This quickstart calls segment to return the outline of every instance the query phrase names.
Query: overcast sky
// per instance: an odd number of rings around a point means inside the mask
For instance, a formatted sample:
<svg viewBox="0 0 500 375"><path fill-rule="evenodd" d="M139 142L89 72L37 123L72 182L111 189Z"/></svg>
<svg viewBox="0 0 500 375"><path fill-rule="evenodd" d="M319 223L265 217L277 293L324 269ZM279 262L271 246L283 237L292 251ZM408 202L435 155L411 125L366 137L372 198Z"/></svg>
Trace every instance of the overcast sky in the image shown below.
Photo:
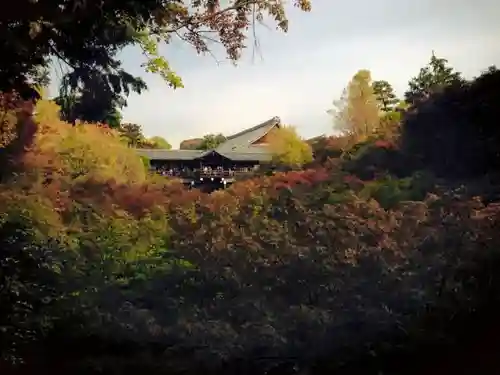
<svg viewBox="0 0 500 375"><path fill-rule="evenodd" d="M198 55L188 46L178 42L164 49L173 69L183 78L185 88L173 91L158 77L144 73L139 66L142 60L137 50L127 49L121 54L126 69L144 77L149 86L148 92L130 97L128 107L123 110L124 121L141 124L147 136L160 135L176 146L184 139L219 132L230 134L278 115L285 123L295 125L304 138L332 132L331 120L326 112L355 72L360 69L371 69L373 78L388 80L400 94L406 89L407 82L428 62L433 49L438 56L447 58L454 67L470 78L492 64L500 65L500 0L414 0L312 0L313 9L309 14L292 9L289 13L290 29L287 34L260 27L257 32L262 57L253 57L252 49L248 50L236 67L227 62L219 64L211 57ZM225 55L219 54L222 61Z"/></svg>

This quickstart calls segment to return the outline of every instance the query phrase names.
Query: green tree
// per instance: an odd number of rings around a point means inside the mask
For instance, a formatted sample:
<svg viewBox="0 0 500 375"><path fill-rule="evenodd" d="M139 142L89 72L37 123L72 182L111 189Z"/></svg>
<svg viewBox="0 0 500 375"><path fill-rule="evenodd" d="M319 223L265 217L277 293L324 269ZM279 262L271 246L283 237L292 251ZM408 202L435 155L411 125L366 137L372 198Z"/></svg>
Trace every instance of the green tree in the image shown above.
<svg viewBox="0 0 500 375"><path fill-rule="evenodd" d="M452 67L448 66L448 60L436 56L433 51L429 62L426 67L421 68L419 74L409 81L409 88L405 95L405 99L410 105L414 105L420 101L424 100L434 93L440 92L445 88L455 83L459 83L463 81L460 73L455 71Z"/></svg>
<svg viewBox="0 0 500 375"><path fill-rule="evenodd" d="M313 160L313 156L312 147L298 135L295 128L291 126L285 126L278 129L274 129L273 132L269 133L269 142L268 140L269 148L273 155L273 164L295 167L299 167Z"/></svg>
<svg viewBox="0 0 500 375"><path fill-rule="evenodd" d="M144 66L147 71L160 74L171 87L182 87L182 81L173 71L169 63L159 52L159 43L168 43L176 36L194 46L197 52L208 53L210 43L215 39L223 45L230 59L236 61L245 45L248 26L267 15L275 19L280 29L287 32L288 24L283 5L273 0L236 0L222 3L218 1L200 1L188 2L176 1L134 0L119 2L108 0L97 1L59 0L48 2L21 0L2 10L0 21L0 42L2 46L3 57L0 63L0 91L10 91L15 89L26 95L36 96L30 86L41 70L48 67L54 59L62 61L67 72L64 84L70 88L69 93L86 91L101 92L109 99L126 96L131 90L139 92L145 88L145 83L124 70L119 59L119 51L128 46L139 46L146 58ZM309 0L295 0L296 5L306 12L310 10Z"/></svg>
<svg viewBox="0 0 500 375"><path fill-rule="evenodd" d="M117 129L120 127L123 118L121 112L117 109L116 108L111 110L111 111L107 113L102 122L109 126L110 128Z"/></svg>
<svg viewBox="0 0 500 375"><path fill-rule="evenodd" d="M98 77L81 83L86 86L82 88L79 86L73 87L69 76L66 76L61 85L59 95L55 100L57 104L61 106L61 119L70 123L75 124L77 120L90 122L105 123L114 128L119 128L122 118L120 110L125 106L126 102L119 94L113 92L98 82Z"/></svg>
<svg viewBox="0 0 500 375"><path fill-rule="evenodd" d="M130 147L139 147L144 138L144 137L141 125L130 123L125 123L120 126L119 131L120 134Z"/></svg>
<svg viewBox="0 0 500 375"><path fill-rule="evenodd" d="M363 139L376 131L379 125L379 105L372 84L371 73L367 70L360 70L354 76L344 91L340 100L334 102L334 108L327 112L334 117L334 127L343 133L352 135L356 138Z"/></svg>
<svg viewBox="0 0 500 375"><path fill-rule="evenodd" d="M218 146L226 141L226 137L222 134L220 133L218 134L213 134L205 135L197 149L202 150L209 150L217 148Z"/></svg>
<svg viewBox="0 0 500 375"><path fill-rule="evenodd" d="M500 137L499 129L494 119L499 118L498 104L500 100L500 74L500 70L489 69L473 80L469 80L460 85L456 84L446 87L440 92L431 94L430 99L415 103L414 110L408 112L403 121L402 128L401 146L405 153L412 157L416 168L430 170L440 177L455 179L483 178L489 174L497 176L500 164L500 155L499 151Z"/></svg>
<svg viewBox="0 0 500 375"><path fill-rule="evenodd" d="M162 149L166 149L168 150L172 148L171 144L163 138L159 136L155 136L149 139L150 143L153 143L157 148Z"/></svg>
<svg viewBox="0 0 500 375"><path fill-rule="evenodd" d="M398 102L398 99L391 84L384 80L378 80L373 82L372 87L373 85L373 90L376 97L381 106L382 111L387 112L392 111L395 107Z"/></svg>

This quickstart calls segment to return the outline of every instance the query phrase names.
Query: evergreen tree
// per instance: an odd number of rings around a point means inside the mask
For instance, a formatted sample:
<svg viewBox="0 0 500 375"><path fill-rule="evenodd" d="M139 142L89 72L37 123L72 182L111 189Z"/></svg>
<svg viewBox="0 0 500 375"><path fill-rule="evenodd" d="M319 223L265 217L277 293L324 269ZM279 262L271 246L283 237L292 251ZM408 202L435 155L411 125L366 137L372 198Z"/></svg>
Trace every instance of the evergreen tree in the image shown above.
<svg viewBox="0 0 500 375"><path fill-rule="evenodd" d="M455 72L453 68L448 65L448 60L436 56L433 51L430 61L427 66L422 67L417 77L412 78L409 82L409 89L405 94L405 99L410 105L414 105L420 101L428 98L431 94L436 93L453 84L462 82L463 80L459 72Z"/></svg>
<svg viewBox="0 0 500 375"><path fill-rule="evenodd" d="M382 111L387 112L393 111L395 107L399 101L397 97L391 84L384 80L373 81L373 90L377 98L377 99L381 106Z"/></svg>

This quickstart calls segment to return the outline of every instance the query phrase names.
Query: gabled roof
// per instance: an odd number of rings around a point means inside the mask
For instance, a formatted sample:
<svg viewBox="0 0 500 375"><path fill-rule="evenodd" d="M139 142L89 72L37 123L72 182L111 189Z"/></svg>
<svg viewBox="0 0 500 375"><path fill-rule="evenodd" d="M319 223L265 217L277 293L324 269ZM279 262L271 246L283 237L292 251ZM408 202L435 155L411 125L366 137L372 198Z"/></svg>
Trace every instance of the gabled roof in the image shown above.
<svg viewBox="0 0 500 375"><path fill-rule="evenodd" d="M214 150L171 150L149 149L137 149L138 154L146 157L151 160L193 160L205 156L212 152L216 152L222 156L235 161L267 161L271 159L271 155L266 147L262 145L253 145L253 143L267 134L275 127L280 127L281 121L279 117L274 117L269 120L253 127L242 131L226 138L226 141Z"/></svg>
<svg viewBox="0 0 500 375"><path fill-rule="evenodd" d="M255 145L253 147L253 143L264 136L275 127L280 127L281 121L279 117L274 117L269 120L253 127L242 131L226 138L225 142L217 147L216 150L221 153L233 152L246 153L264 153L268 152L264 147Z"/></svg>

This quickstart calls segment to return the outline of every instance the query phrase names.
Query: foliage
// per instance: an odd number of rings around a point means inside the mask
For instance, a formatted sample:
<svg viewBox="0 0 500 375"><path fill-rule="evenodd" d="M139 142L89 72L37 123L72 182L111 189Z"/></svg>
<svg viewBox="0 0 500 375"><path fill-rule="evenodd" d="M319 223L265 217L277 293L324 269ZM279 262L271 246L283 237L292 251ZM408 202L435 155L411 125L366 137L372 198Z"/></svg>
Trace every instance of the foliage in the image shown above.
<svg viewBox="0 0 500 375"><path fill-rule="evenodd" d="M357 72L349 83L340 100L334 102L335 108L327 112L333 116L334 122L334 127L339 130L344 134L352 135L359 140L363 140L375 132L379 125L379 104L377 100L372 83L371 74L368 70L361 70Z"/></svg>
<svg viewBox="0 0 500 375"><path fill-rule="evenodd" d="M60 114L62 120L75 124L78 120L83 121L104 123L115 129L119 127L121 123L122 117L120 110L125 104L123 100L117 96L112 98L110 97L111 93L107 93L108 97L105 97L106 93L100 92L98 88L94 89L96 91L91 91L91 89L87 89L81 93L77 90L66 93L67 89L63 86L61 91L61 95L54 99L61 109Z"/></svg>
<svg viewBox="0 0 500 375"><path fill-rule="evenodd" d="M360 196L366 199L373 198L385 209L392 209L398 206L401 202L408 201L423 201L426 197L428 193L433 191L435 182L433 178L427 174L423 173L418 173L413 176L400 179L393 178L389 175L380 179L366 183L360 192Z"/></svg>
<svg viewBox="0 0 500 375"><path fill-rule="evenodd" d="M385 112L381 115L380 120L379 126L376 133L381 138L395 142L400 139L401 133L401 123L404 115L404 111L399 109L389 111Z"/></svg>
<svg viewBox="0 0 500 375"><path fill-rule="evenodd" d="M438 58L433 51L430 61L427 66L421 69L418 75L410 80L409 85L409 89L405 94L405 99L408 103L413 105L427 98L434 93L438 93L445 88L451 85L462 83L462 78L460 73L454 71L452 67L447 66L448 61L443 58Z"/></svg>
<svg viewBox="0 0 500 375"><path fill-rule="evenodd" d="M211 150L216 148L220 145L226 141L226 137L223 134L219 133L220 134L211 134L205 135L202 139L200 143L196 148L196 149L201 150Z"/></svg>
<svg viewBox="0 0 500 375"><path fill-rule="evenodd" d="M377 81L373 81L372 85L374 94L375 94L377 99L381 106L382 111L387 112L393 111L399 101L394 92L392 85L388 82L384 80L379 80Z"/></svg>
<svg viewBox="0 0 500 375"><path fill-rule="evenodd" d="M41 155L51 155L59 165L55 173L63 174L67 178L78 180L92 178L103 180L112 179L123 182L140 182L145 180L145 172L143 164L134 151L122 143L119 133L105 126L80 124L75 126L70 126L64 122L56 120L59 108L53 103L41 100L37 105L37 118L39 122L39 131L35 148L23 158L27 163Z"/></svg>
<svg viewBox="0 0 500 375"><path fill-rule="evenodd" d="M299 167L313 160L312 148L308 143L301 139L297 133L295 128L290 126L284 126L276 129L268 135L268 141L267 141L269 149L273 155L273 163L276 165L280 165L294 167Z"/></svg>
<svg viewBox="0 0 500 375"><path fill-rule="evenodd" d="M373 373L423 373L416 364L432 364L452 342L463 340L465 323L497 321L500 284L498 276L500 210L498 204L485 205L473 195L484 186L484 172L491 187L498 186L498 132L490 118L497 119L499 72L491 68L481 76L459 86L454 84L404 112L401 107L378 115L381 124L401 125L401 133L379 126L360 140L355 136L324 137L307 146L290 126L271 134L270 143L280 157L294 165L310 161L313 148L318 162L314 167L251 178L211 194L185 189L181 183L145 174L144 162L121 138L125 134L137 147L146 143L139 124L116 130L100 124L71 125L59 119L60 108L53 101L39 100L33 122L32 104L12 95L2 96L2 151L13 170L3 170L0 186L0 337L1 367L17 364L22 374L43 373L197 374L201 372L222 374ZM458 190L451 182L459 175L473 179Z"/></svg>
<svg viewBox="0 0 500 375"><path fill-rule="evenodd" d="M470 280L466 269L475 265L474 254L485 251L483 243L494 230L487 222L496 218L481 219L481 213L487 214L477 203L452 204L453 199L430 197L424 202L407 203L390 211L384 210L375 202L346 196L342 204L330 204L324 179L304 187L284 188L267 196L257 185L245 190L250 181L212 196L191 195L176 199L171 208L172 246L188 265L153 274L146 280L132 282L135 292L124 290L113 293L113 302L100 307L107 317L106 328L99 326L94 329L106 351L95 353L88 348L80 348L77 360L65 363L65 370L78 370L93 360L104 371L128 372L127 367L145 368L154 373L181 369L188 365L193 372L200 368L209 368L220 373L236 368L239 373L263 373L286 363L303 368L331 353L342 351L345 364L371 352L384 355L384 345L377 345L376 340L383 333L396 335L403 331L416 336L426 327L419 325L418 316L440 309L455 314L456 310L474 306L474 289L463 289ZM147 347L150 341L163 348L179 343L166 351ZM426 333L439 343L439 333L427 328ZM310 234L314 234L315 245L311 245ZM330 359L330 366L335 368L337 362ZM197 352L195 361L189 348ZM494 252L495 247L488 247L488 252ZM154 367L160 361L164 367ZM464 279L454 278L461 273ZM312 347L311 342L322 343Z"/></svg>
<svg viewBox="0 0 500 375"><path fill-rule="evenodd" d="M0 127L0 147L4 148L10 144L16 137L17 110L16 105L17 99L14 95L10 95L2 94L0 97L0 116L1 120Z"/></svg>
<svg viewBox="0 0 500 375"><path fill-rule="evenodd" d="M274 19L280 29L286 31L289 25L282 5L270 0L234 1L222 4L218 1L197 1L188 5L178 1L171 3L152 1L128 1L117 4L110 0L100 2L56 1L44 5L30 0L22 0L4 12L0 20L0 39L5 57L0 64L0 91L9 92L14 89L26 95L37 96L29 86L54 59L63 62L68 71L63 82L62 95L69 98L77 97L86 110L79 112L83 120L91 120L85 116L94 112L94 106L101 105L108 109L115 108L131 90L140 92L147 86L141 79L134 77L123 69L118 54L124 47L133 45L140 47L146 57L145 70L160 74L172 87L180 87L182 83L158 49L159 42L169 43L174 36L193 45L198 52L209 52L209 40L218 40L225 49L230 59L236 61L245 45L246 31L252 20L262 20L265 14ZM304 11L310 10L309 0L298 0L294 3ZM210 38L206 38L206 30L211 32Z"/></svg>
<svg viewBox="0 0 500 375"><path fill-rule="evenodd" d="M201 138L195 138L191 139L183 140L180 144L179 149L184 150L194 150L199 149L203 141L203 139Z"/></svg>
<svg viewBox="0 0 500 375"><path fill-rule="evenodd" d="M64 298L59 284L60 278L65 272L64 262L71 258L71 253L65 253L63 246L68 244L58 230L62 229L58 216L49 202L43 197L38 197L32 194L24 195L2 189L1 196L0 234L2 250L2 256L0 260L0 278L2 287L0 291L0 302L2 306L0 317L0 326L1 336L0 345L3 360L14 361L21 360L22 346L43 335L51 326L56 318L52 310L53 306Z"/></svg>
<svg viewBox="0 0 500 375"><path fill-rule="evenodd" d="M144 138L142 127L141 125L130 123L122 124L118 130L120 134L129 146L137 148L141 143Z"/></svg>
<svg viewBox="0 0 500 375"><path fill-rule="evenodd" d="M344 170L364 180L371 180L387 174L393 175L399 177L406 177L413 171L411 163L399 149L395 143L389 140L373 138L355 145L342 154L342 159L344 160L343 167Z"/></svg>
<svg viewBox="0 0 500 375"><path fill-rule="evenodd" d="M17 163L26 149L32 146L37 129L37 125L33 120L32 114L35 104L31 101L24 101L18 94L14 93L8 94L0 93L0 114L1 118L0 123L0 181L15 171Z"/></svg>
<svg viewBox="0 0 500 375"><path fill-rule="evenodd" d="M155 147L152 148L164 149L168 150L172 148L172 147L169 142L162 137L158 136L153 136L155 137L151 137L149 140Z"/></svg>
<svg viewBox="0 0 500 375"><path fill-rule="evenodd" d="M317 165L325 165L328 160L337 159L341 157L343 153L349 150L353 145L354 139L349 136L331 136L329 137L323 136L308 140L308 142L311 146L313 152L314 158L314 163Z"/></svg>
<svg viewBox="0 0 500 375"><path fill-rule="evenodd" d="M500 134L496 125L496 119L500 116L497 104L500 99L497 88L500 83L500 70L490 69L477 78L459 85L448 86L438 93L431 95L427 101L418 105L410 114L405 117L402 128L402 143L404 151L423 167L429 168L435 173L441 176L450 178L466 178L477 177L492 173L497 173L500 163L498 148L500 140Z"/></svg>
<svg viewBox="0 0 500 375"><path fill-rule="evenodd" d="M142 126L137 124L129 123L124 123L117 129L121 137L129 147L135 148L152 149L171 149L171 146L164 138L157 136L152 137L148 139L143 134Z"/></svg>

